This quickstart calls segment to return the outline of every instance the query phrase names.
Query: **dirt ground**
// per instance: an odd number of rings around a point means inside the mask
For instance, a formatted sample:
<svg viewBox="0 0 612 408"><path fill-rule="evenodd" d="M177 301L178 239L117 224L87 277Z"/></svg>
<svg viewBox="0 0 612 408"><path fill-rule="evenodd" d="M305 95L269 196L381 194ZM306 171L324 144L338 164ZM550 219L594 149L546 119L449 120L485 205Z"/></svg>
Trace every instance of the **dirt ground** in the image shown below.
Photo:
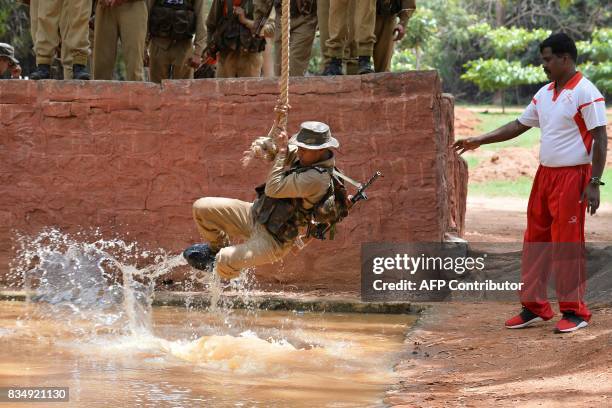
<svg viewBox="0 0 612 408"><path fill-rule="evenodd" d="M520 304L499 302L473 303L454 302L431 304L407 336L406 353L396 367L400 380L396 389L388 393L386 403L395 407L557 407L561 406L582 407L612 407L612 307L608 304L591 305L593 317L588 327L574 333L556 334L552 330L561 315L523 330L508 330L503 327L504 321L520 310ZM521 242L526 224L527 199L506 198L468 197L465 238L471 242ZM478 152L490 164L480 171L470 171L470 179L481 181L485 178L508 179L534 174L537 166L537 149L506 148L503 161L496 159L494 152ZM587 241L612 242L612 204L604 204L595 216L587 216L586 231ZM456 127L462 129L458 134L468 135L471 127L479 122L468 112L461 115Z"/></svg>
<svg viewBox="0 0 612 408"><path fill-rule="evenodd" d="M612 407L612 308L595 308L591 326L570 334L554 334L553 329L557 318L522 330L508 330L503 327L503 321L517 311L517 304L492 303L436 304L424 314L407 339L407 357L395 368L402 379L397 389L389 393L386 402L395 407L561 407Z"/></svg>
<svg viewBox="0 0 612 408"><path fill-rule="evenodd" d="M500 197L467 197L466 230L465 238L471 242L521 242L526 225L526 217L527 199ZM612 243L612 203L603 203L594 216L587 215L586 221L585 234L587 241L607 242Z"/></svg>
<svg viewBox="0 0 612 408"><path fill-rule="evenodd" d="M396 368L401 380L397 389L388 393L387 404L396 407L557 407L561 406L582 407L612 407L612 307L604 304L592 305L593 317L588 328L570 334L554 334L553 328L560 315L551 320L523 330L508 330L503 327L504 321L521 310L518 303L471 303L454 302L430 304L431 308L424 312L415 328L409 334L406 341L406 354ZM525 226L526 200L501 198L469 198L466 222L466 238L472 242L520 242ZM587 219L587 240L612 242L612 205L602 207L597 215Z"/></svg>

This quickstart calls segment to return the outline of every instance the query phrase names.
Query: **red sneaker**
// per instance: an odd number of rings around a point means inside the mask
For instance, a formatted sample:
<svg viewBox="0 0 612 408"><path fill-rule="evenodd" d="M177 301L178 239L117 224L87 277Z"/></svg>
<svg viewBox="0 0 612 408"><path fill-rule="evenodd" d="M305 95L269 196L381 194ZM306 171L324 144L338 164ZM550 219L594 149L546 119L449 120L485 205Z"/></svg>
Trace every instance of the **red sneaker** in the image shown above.
<svg viewBox="0 0 612 408"><path fill-rule="evenodd" d="M581 318L576 316L574 312L564 312L563 317L557 324L555 328L555 333L563 333L572 332L585 327L588 326L588 322Z"/></svg>
<svg viewBox="0 0 612 408"><path fill-rule="evenodd" d="M544 320L539 316L535 314L525 307L523 307L522 311L517 315L509 319L505 323L505 327L509 329L517 329L526 327L533 324Z"/></svg>

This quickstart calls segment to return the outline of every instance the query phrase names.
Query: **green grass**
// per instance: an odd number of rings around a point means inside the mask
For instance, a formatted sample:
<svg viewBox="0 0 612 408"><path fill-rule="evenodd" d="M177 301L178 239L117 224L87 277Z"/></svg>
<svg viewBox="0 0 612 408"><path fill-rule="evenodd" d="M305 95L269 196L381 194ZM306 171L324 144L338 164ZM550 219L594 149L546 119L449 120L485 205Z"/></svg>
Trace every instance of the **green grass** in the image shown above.
<svg viewBox="0 0 612 408"><path fill-rule="evenodd" d="M540 132L538 128L532 128L515 139L504 142L494 144L482 145L483 149L496 151L506 147L520 147L529 148L539 143L540 136ZM482 121L477 127L478 134L483 134L495 129L517 119L520 114L513 113L509 114L495 113L478 113L477 117Z"/></svg>
<svg viewBox="0 0 612 408"><path fill-rule="evenodd" d="M465 160L467 163L469 169L472 169L476 167L480 162L480 158L474 156L470 154L469 154L461 156L465 159Z"/></svg>

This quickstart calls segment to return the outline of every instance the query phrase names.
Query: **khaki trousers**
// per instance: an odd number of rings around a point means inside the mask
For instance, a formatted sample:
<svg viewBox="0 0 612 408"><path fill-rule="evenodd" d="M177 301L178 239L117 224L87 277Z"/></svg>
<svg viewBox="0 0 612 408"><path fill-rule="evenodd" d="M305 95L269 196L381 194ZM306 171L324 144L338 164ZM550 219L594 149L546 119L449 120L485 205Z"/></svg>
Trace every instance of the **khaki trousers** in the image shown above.
<svg viewBox="0 0 612 408"><path fill-rule="evenodd" d="M96 8L96 16L94 38L93 78L97 80L112 80L118 48L118 40L121 40L122 53L126 64L126 80L131 81L144 81L144 71L143 62L147 30L148 12L145 1L136 0L127 2L115 7L104 7L100 1Z"/></svg>
<svg viewBox="0 0 612 408"><path fill-rule="evenodd" d="M222 278L229 279L239 276L241 269L272 263L281 259L291 250L292 242L280 244L267 232L263 226L256 223L251 214L252 203L234 199L215 197L205 197L197 200L193 206L193 216L199 231L203 239L209 242L212 248L219 251L216 256L215 270ZM234 240L244 240L241 244L230 245Z"/></svg>
<svg viewBox="0 0 612 408"><path fill-rule="evenodd" d="M193 54L193 44L191 39L176 41L170 41L166 39L159 39L153 38L149 46L150 62L150 81L160 84L163 79L170 79L170 69L172 66L172 79L193 79L193 70L188 64L190 59Z"/></svg>
<svg viewBox="0 0 612 408"><path fill-rule="evenodd" d="M359 67L358 62L359 53L358 52L358 46L355 31L355 18L356 4L358 0L350 0L348 12L348 30L344 56L346 68L345 71L347 75L357 75Z"/></svg>
<svg viewBox="0 0 612 408"><path fill-rule="evenodd" d="M390 71L391 61L394 49L393 32L397 23L397 19L396 15L384 16L377 15L375 29L376 42L374 48L373 56L375 72L386 72Z"/></svg>
<svg viewBox="0 0 612 408"><path fill-rule="evenodd" d="M73 64L87 65L89 50L88 24L91 13L92 0L45 0L31 3L31 19L37 22L31 25L31 33L35 39L36 64L51 64L57 48L61 44L65 51L65 56L70 55ZM32 13L36 13L36 19L33 18ZM62 62L67 65L66 60Z"/></svg>
<svg viewBox="0 0 612 408"><path fill-rule="evenodd" d="M242 51L224 51L219 54L216 77L221 78L250 77L260 77L263 63L263 52L254 53Z"/></svg>
<svg viewBox="0 0 612 408"><path fill-rule="evenodd" d="M60 58L62 63L63 69L63 74L64 80L68 80L73 78L73 64L72 51L69 47L69 45L65 40L65 34L70 23L69 19L70 15L65 7L61 10L60 21L60 35L62 40L60 52ZM88 25L88 45L89 43L89 23ZM88 58L89 56L89 48L88 50Z"/></svg>
<svg viewBox="0 0 612 408"><path fill-rule="evenodd" d="M327 56L327 50L326 43L329 38L329 14L330 0L317 0L317 14L319 34L319 38L322 60L323 66L327 65L329 59Z"/></svg>
<svg viewBox="0 0 612 408"><path fill-rule="evenodd" d="M330 0L328 24L329 38L326 42L326 56L329 58L342 58L345 54L345 45L349 30L350 0ZM359 0L355 2L355 16L354 20L355 28L355 40L357 43L357 50L358 56L372 56L375 39L374 33L376 12L376 2L373 0Z"/></svg>
<svg viewBox="0 0 612 408"><path fill-rule="evenodd" d="M290 27L290 76L304 76L308 68L317 27L317 17L314 13L309 15L300 15L294 18L291 18ZM275 27L275 75L279 77L281 72L282 52L282 39L281 18L280 13L277 13Z"/></svg>

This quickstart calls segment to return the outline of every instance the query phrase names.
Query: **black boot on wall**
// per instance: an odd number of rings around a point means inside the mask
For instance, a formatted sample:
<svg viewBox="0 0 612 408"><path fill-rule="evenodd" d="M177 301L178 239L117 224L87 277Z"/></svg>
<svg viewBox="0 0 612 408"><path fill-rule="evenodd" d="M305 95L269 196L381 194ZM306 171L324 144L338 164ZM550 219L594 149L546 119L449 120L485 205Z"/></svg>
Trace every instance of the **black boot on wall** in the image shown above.
<svg viewBox="0 0 612 408"><path fill-rule="evenodd" d="M90 75L86 66L81 64L74 64L73 67L73 79L78 80L90 80Z"/></svg>
<svg viewBox="0 0 612 408"><path fill-rule="evenodd" d="M30 79L33 80L37 80L50 79L50 65L48 64L38 64L36 70L31 73L30 75Z"/></svg>

